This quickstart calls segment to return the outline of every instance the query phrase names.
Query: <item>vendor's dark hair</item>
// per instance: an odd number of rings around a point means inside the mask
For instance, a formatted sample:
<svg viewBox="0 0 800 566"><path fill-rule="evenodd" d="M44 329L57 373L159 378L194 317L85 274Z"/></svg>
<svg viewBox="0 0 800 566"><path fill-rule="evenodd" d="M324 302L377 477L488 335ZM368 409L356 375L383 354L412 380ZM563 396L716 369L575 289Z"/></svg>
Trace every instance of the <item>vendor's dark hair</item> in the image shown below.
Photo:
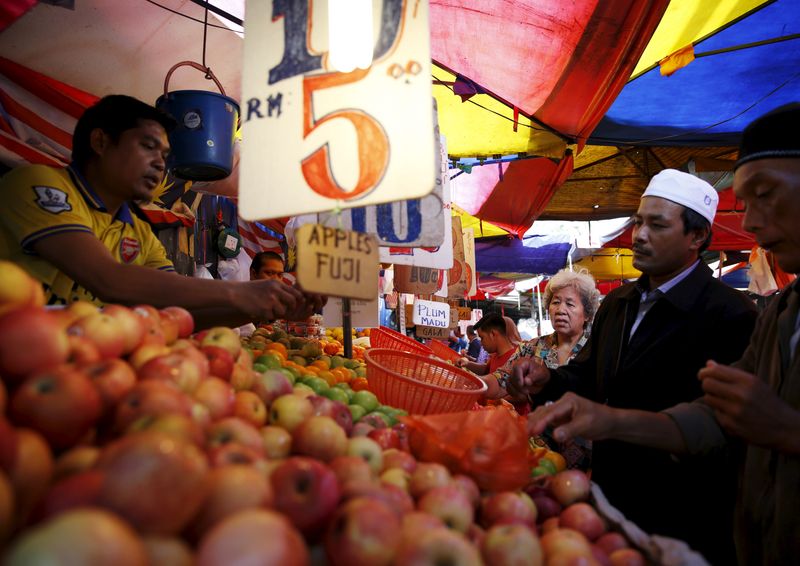
<svg viewBox="0 0 800 566"><path fill-rule="evenodd" d="M698 254L703 252L710 246L712 239L712 233L711 226L707 219L697 212L689 208L684 206L683 211L681 216L684 224L684 234L687 234L691 231L695 230L699 231L704 230L708 230L708 235L707 237L698 250Z"/></svg>
<svg viewBox="0 0 800 566"><path fill-rule="evenodd" d="M481 318L474 326L475 331L480 330L484 332L488 332L492 330L497 330L501 335L506 336L506 323L502 315L495 313L489 313Z"/></svg>
<svg viewBox="0 0 800 566"><path fill-rule="evenodd" d="M114 142L118 141L123 132L138 127L142 120L152 120L157 122L169 133L176 125L175 120L168 114L135 98L124 95L110 95L104 97L84 112L77 122L73 135L72 161L80 167L86 165L93 154L90 138L92 131L98 128L107 133Z"/></svg>
<svg viewBox="0 0 800 566"><path fill-rule="evenodd" d="M268 260L275 260L280 261L283 265L283 259L278 253L270 251L266 251L264 252L260 252L255 255L251 264L251 268L254 272L258 272L261 268L263 263Z"/></svg>

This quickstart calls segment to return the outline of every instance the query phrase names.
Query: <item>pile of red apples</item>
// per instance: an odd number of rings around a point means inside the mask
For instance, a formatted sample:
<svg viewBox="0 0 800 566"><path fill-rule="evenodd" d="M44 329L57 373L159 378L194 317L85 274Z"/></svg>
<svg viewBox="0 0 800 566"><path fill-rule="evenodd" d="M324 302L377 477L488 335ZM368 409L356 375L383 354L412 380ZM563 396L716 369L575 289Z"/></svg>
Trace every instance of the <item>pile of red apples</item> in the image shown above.
<svg viewBox="0 0 800 566"><path fill-rule="evenodd" d="M242 350L238 336L227 327L194 334L192 315L180 308L106 306L101 310L84 302L51 311L30 303L0 310L0 560L10 566L34 564L195 565L433 565L638 565L646 562L619 534L606 532L605 522L588 503L589 481L581 471L565 471L548 479L548 484L525 492L481 493L472 478L453 474L439 463L419 462L409 451L402 427L397 435L370 435L366 427L354 428L335 401L295 392L283 372L255 373L249 352Z"/></svg>

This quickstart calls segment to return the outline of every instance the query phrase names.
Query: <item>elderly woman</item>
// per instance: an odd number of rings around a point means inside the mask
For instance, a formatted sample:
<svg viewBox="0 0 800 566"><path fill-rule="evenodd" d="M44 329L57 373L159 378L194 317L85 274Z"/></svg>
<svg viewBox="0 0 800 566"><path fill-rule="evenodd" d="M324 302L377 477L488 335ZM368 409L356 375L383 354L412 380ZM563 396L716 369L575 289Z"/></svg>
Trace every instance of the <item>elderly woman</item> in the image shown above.
<svg viewBox="0 0 800 566"><path fill-rule="evenodd" d="M495 380L487 380L489 387L486 395L493 398L506 396L505 386L514 363L522 357L530 357L539 358L546 366L554 368L567 363L574 358L587 341L592 319L599 304L599 293L596 288L594 279L585 270L578 272L563 269L550 279L544 292L544 301L554 329L554 333L522 343L505 365L494 373Z"/></svg>

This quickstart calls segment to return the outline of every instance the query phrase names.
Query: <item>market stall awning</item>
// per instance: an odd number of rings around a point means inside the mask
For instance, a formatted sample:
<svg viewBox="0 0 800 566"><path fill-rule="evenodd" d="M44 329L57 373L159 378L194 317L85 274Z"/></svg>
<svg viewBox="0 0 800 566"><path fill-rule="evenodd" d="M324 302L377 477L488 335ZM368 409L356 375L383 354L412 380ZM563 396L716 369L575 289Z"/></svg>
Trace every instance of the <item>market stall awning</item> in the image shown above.
<svg viewBox="0 0 800 566"><path fill-rule="evenodd" d="M574 270L586 269L594 277L596 281L608 281L638 278L642 273L633 267L632 262L633 255L631 249L616 248L608 249L595 250L589 255L572 264Z"/></svg>
<svg viewBox="0 0 800 566"><path fill-rule="evenodd" d="M476 242L476 270L482 273L495 273L502 272L532 274L553 274L566 265L568 255L572 246L568 234L545 236L526 236L520 239L509 237L492 238Z"/></svg>
<svg viewBox="0 0 800 566"><path fill-rule="evenodd" d="M483 0L479 9L469 0L430 0L432 59L445 68L470 80L563 136L581 142L589 135L629 77L657 26L668 4L668 0L621 0L613 2L594 0L575 0L571 2L553 2L549 0Z"/></svg>
<svg viewBox="0 0 800 566"><path fill-rule="evenodd" d="M691 146L736 145L742 130L753 119L783 104L799 99L800 85L800 0L777 0L773 2L736 2L742 10L753 9L736 20L693 42L686 51L682 62L671 68L675 73L665 77L658 66L633 79L626 85L591 136L590 143L610 145L670 145ZM727 3L695 0L693 10L688 0L684 0L687 10L675 16L687 22L679 31L694 22L704 30L714 22L722 25L725 18L714 19L718 11L707 9L709 5L718 6ZM642 64L652 64L652 56Z"/></svg>

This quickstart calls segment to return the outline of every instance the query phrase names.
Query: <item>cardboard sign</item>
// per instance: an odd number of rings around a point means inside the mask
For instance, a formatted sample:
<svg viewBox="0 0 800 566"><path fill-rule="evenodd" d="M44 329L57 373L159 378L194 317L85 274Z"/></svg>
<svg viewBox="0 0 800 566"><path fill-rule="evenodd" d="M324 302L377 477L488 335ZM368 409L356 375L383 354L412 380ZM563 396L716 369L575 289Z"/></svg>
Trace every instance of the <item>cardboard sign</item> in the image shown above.
<svg viewBox="0 0 800 566"><path fill-rule="evenodd" d="M449 314L450 322L450 328L454 329L457 325L458 327L459 319L460 321L459 316L458 309L456 308L451 307L450 310L450 316Z"/></svg>
<svg viewBox="0 0 800 566"><path fill-rule="evenodd" d="M429 11L428 1L372 0L375 38L372 67L343 74L323 66L328 64L328 3L309 0L247 0L246 9L241 115L243 143L239 174L239 212L247 220L266 219L422 197L431 192L436 178L431 105L432 98Z"/></svg>
<svg viewBox="0 0 800 566"><path fill-rule="evenodd" d="M465 275L467 287L466 295L470 296L475 295L477 291L477 275L475 265L476 261L475 256L475 241L473 227L462 230L464 250L465 268Z"/></svg>
<svg viewBox="0 0 800 566"><path fill-rule="evenodd" d="M413 320L414 304L405 304L403 310L404 315L403 318L403 328L416 326Z"/></svg>
<svg viewBox="0 0 800 566"><path fill-rule="evenodd" d="M366 301L356 300L351 300L351 326L361 328L372 328L380 326L379 307L377 295L373 300ZM335 297L331 297L323 308L323 325L326 327L343 327L342 314L342 299Z"/></svg>
<svg viewBox="0 0 800 566"><path fill-rule="evenodd" d="M380 247L381 261L398 265L413 265L443 269L450 269L453 263L452 252L452 233L451 188L445 138L441 136L439 147L440 154L438 160L440 167L438 171L438 181L437 186L441 186L442 192L442 214L444 238L440 246L436 247L409 248L393 247ZM438 222L438 219L430 219Z"/></svg>
<svg viewBox="0 0 800 566"><path fill-rule="evenodd" d="M440 302L416 299L414 303L413 308L413 320L415 324L425 326L448 329L450 325L450 310L449 306Z"/></svg>
<svg viewBox="0 0 800 566"><path fill-rule="evenodd" d="M429 339L447 339L449 336L450 328L441 328L426 326L417 325L415 328L415 333L418 338Z"/></svg>
<svg viewBox="0 0 800 566"><path fill-rule="evenodd" d="M460 217L452 217L453 247L453 264L448 273L448 297L455 298L463 298L467 290L466 268L465 264L463 238Z"/></svg>
<svg viewBox="0 0 800 566"><path fill-rule="evenodd" d="M458 320L468 320L466 321L472 320L472 309L465 307L457 307L458 315Z"/></svg>
<svg viewBox="0 0 800 566"><path fill-rule="evenodd" d="M301 288L307 291L333 296L367 300L371 300L377 296L379 272L378 247L374 235L345 231L318 225L305 225L296 231L297 247L297 280Z"/></svg>
<svg viewBox="0 0 800 566"><path fill-rule="evenodd" d="M414 266L398 265L394 267L395 274L394 279L395 289L400 292L421 295L432 294L436 292L440 284L439 280L440 270L436 269Z"/></svg>

